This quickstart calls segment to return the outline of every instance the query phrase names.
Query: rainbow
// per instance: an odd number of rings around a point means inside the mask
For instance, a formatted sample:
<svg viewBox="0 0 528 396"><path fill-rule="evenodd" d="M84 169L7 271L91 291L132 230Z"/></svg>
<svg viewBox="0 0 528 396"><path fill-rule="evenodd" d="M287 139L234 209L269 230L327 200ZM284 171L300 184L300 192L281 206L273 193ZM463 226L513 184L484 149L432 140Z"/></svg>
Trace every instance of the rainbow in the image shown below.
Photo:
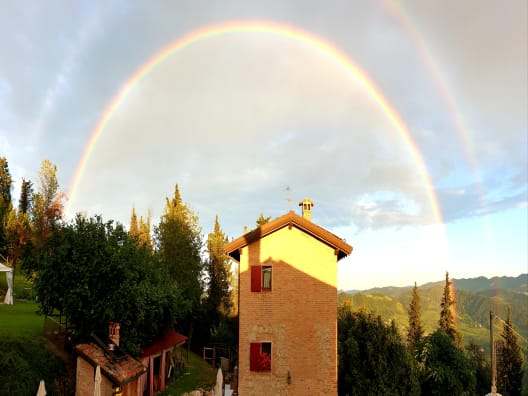
<svg viewBox="0 0 528 396"><path fill-rule="evenodd" d="M380 90L365 72L347 54L325 39L293 26L268 21L250 20L239 20L210 25L192 32L177 40L159 52L137 70L128 80L113 99L108 106L91 134L75 172L68 193L69 199L64 210L69 213L71 204L75 199L76 193L90 157L94 150L99 139L115 112L127 98L132 89L159 65L173 55L196 43L214 37L232 34L240 34L255 33L278 36L306 46L340 67L346 75L363 89L382 111L401 136L409 150L413 160L419 171L423 182L426 187L435 221L439 224L443 223L440 206L422 155L413 140L408 128L396 110L388 101Z"/></svg>

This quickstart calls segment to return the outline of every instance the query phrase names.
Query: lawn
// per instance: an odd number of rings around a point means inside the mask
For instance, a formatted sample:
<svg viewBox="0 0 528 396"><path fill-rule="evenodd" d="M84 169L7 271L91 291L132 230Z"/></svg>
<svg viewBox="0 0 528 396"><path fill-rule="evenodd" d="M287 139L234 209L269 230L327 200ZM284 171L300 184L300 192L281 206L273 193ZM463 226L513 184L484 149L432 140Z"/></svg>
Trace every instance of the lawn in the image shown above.
<svg viewBox="0 0 528 396"><path fill-rule="evenodd" d="M217 370L213 368L199 356L193 353L189 353L189 361L185 363L185 368L180 376L174 383L169 380L166 390L159 395L164 396L177 396L198 389L210 390L214 385L216 381L216 374Z"/></svg>
<svg viewBox="0 0 528 396"><path fill-rule="evenodd" d="M28 301L15 300L15 304L11 305L0 304L0 336L23 336L33 338L41 336L43 332L44 318L42 315L37 315L38 304Z"/></svg>

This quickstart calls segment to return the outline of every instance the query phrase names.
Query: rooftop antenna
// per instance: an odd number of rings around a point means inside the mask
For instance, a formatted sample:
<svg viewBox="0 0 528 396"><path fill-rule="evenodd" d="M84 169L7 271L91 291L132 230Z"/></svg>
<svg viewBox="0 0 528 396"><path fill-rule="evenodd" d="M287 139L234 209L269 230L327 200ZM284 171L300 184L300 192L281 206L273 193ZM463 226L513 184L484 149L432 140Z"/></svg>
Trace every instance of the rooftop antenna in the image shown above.
<svg viewBox="0 0 528 396"><path fill-rule="evenodd" d="M287 196L288 209L291 210L292 210L291 203L292 202L291 195L291 189L290 185L288 185L285 187L285 191Z"/></svg>

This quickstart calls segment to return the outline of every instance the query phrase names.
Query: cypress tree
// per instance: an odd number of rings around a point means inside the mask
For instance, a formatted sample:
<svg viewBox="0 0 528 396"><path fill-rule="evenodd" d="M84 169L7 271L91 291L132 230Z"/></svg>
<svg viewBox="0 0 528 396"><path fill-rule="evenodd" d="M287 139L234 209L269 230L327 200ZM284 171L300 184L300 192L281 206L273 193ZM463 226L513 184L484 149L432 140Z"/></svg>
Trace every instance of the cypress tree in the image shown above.
<svg viewBox="0 0 528 396"><path fill-rule="evenodd" d="M31 211L32 203L32 199L33 189L32 182L29 180L26 181L23 177L22 179L21 190L19 202L19 207L18 209L20 213L27 213Z"/></svg>
<svg viewBox="0 0 528 396"><path fill-rule="evenodd" d="M208 235L207 244L207 251L209 255L209 259L206 265L206 270L208 278L208 302L215 316L224 316L228 314L231 308L230 277L230 272L231 268L229 259L223 249L224 245L228 242L228 239L221 229L217 215L215 219L214 231Z"/></svg>
<svg viewBox="0 0 528 396"><path fill-rule="evenodd" d="M501 337L502 348L497 358L497 390L504 396L521 395L522 378L523 374L522 365L523 362L520 348L517 342L517 337L514 330L511 318L511 313L510 306L508 306L507 320L504 322Z"/></svg>
<svg viewBox="0 0 528 396"><path fill-rule="evenodd" d="M461 337L457 330L455 319L456 312L454 312L454 307L455 301L451 294L451 287L452 283L449 279L449 275L446 270L446 274L444 290L441 302L441 309L439 323L439 329L447 335L454 341L459 345L461 341Z"/></svg>
<svg viewBox="0 0 528 396"><path fill-rule="evenodd" d="M410 304L408 312L409 326L407 340L410 347L414 348L421 339L424 332L420 316L420 299L418 294L418 290L417 286L415 282L412 294L412 299Z"/></svg>

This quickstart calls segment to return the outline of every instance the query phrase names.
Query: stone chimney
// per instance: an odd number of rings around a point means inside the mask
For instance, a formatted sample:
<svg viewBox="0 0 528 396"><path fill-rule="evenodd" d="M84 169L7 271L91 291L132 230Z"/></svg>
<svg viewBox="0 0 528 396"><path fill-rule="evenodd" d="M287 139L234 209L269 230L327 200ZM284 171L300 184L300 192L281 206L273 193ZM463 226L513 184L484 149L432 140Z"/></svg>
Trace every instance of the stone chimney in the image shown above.
<svg viewBox="0 0 528 396"><path fill-rule="evenodd" d="M307 220L311 221L311 218L312 208L314 204L310 199L306 198L298 204L301 206L302 210L302 217Z"/></svg>
<svg viewBox="0 0 528 396"><path fill-rule="evenodd" d="M119 346L120 336L120 324L116 322L109 322L109 326L108 335L109 339L117 346Z"/></svg>

